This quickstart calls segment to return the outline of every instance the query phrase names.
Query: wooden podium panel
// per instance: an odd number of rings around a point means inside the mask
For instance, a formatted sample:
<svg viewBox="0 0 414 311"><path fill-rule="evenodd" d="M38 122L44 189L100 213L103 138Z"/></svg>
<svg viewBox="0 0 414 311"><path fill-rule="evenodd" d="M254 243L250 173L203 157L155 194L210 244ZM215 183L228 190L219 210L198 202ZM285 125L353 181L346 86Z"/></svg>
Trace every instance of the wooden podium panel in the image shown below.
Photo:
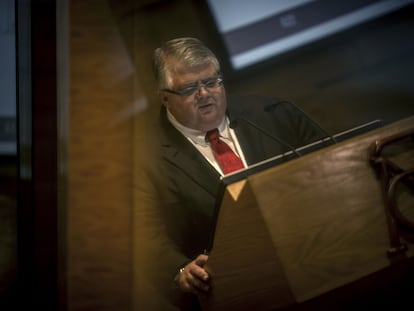
<svg viewBox="0 0 414 311"><path fill-rule="evenodd" d="M217 221L214 242L206 268L212 274L213 288L207 300L201 302L204 310L272 310L306 301L392 265L386 253L390 246L389 235L380 184L369 162L368 150L375 141L384 137L414 128L414 116L376 130L364 134L252 175L243 180L228 186L221 205ZM402 156L409 166L414 167L414 150ZM406 256L411 257L414 253L410 244Z"/></svg>

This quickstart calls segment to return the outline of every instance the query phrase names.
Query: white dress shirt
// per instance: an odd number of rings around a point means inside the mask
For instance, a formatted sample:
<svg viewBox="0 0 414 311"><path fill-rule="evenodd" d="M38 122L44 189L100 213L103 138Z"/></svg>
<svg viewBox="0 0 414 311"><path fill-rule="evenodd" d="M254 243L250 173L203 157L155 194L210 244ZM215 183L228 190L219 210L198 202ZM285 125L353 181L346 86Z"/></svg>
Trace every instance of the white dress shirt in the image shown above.
<svg viewBox="0 0 414 311"><path fill-rule="evenodd" d="M186 127L177 121L175 117L167 110L167 115L168 119L176 129L182 133L200 152L215 169L222 175L224 175L214 156L214 155L210 146L205 140L206 132L196 130ZM247 164L245 160L244 155L239 144L237 137L234 132L234 130L229 127L229 121L226 116L222 121L218 128L220 134L220 138L227 143L230 147L241 159L245 167L247 167Z"/></svg>

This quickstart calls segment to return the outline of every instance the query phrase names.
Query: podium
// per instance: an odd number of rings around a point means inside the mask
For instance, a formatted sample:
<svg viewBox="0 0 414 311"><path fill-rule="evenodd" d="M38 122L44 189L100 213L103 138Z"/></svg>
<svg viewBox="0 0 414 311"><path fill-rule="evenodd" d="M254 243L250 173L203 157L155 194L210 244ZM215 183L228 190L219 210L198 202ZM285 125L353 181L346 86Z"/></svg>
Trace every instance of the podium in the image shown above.
<svg viewBox="0 0 414 311"><path fill-rule="evenodd" d="M409 238L401 237L402 243L407 246L399 256L391 257L390 223L396 224L388 218L386 202L377 173L370 162L370 151L375 143L399 133L414 133L414 117L410 117L313 152L302 157L257 172L227 185L220 202L209 258L206 268L212 276L212 290L208 297L200 301L204 311L239 310L276 310L302 304L377 273L411 259L414 252ZM414 167L414 149L407 149L395 156L406 167ZM414 210L414 200L412 195L404 196L407 218L411 216L409 207Z"/></svg>

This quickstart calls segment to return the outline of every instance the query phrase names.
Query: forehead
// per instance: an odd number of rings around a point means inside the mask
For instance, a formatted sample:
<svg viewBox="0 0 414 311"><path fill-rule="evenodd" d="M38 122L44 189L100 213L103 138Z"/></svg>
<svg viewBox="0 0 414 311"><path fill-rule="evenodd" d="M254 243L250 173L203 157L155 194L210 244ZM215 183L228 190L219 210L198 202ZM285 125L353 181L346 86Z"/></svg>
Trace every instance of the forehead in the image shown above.
<svg viewBox="0 0 414 311"><path fill-rule="evenodd" d="M205 79L214 75L218 73L215 67L212 63L208 63L200 65L194 66L185 66L176 62L170 68L171 80L172 84L177 86L186 84Z"/></svg>

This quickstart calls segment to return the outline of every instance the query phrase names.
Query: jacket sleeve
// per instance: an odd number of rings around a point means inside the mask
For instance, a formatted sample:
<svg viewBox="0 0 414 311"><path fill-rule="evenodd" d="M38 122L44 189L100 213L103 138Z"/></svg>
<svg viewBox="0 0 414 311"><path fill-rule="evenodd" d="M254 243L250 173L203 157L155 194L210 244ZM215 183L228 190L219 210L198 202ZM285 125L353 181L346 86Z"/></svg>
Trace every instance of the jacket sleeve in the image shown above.
<svg viewBox="0 0 414 311"><path fill-rule="evenodd" d="M136 161L133 184L134 192L133 205L132 226L133 230L132 234L133 246L133 293L135 310L176 310L172 306L182 300L181 293L174 288L173 280L175 275L190 259L181 253L170 239L167 232L162 211L162 198L158 187L154 182L153 174L163 174L157 171L156 161L141 152L141 156Z"/></svg>

